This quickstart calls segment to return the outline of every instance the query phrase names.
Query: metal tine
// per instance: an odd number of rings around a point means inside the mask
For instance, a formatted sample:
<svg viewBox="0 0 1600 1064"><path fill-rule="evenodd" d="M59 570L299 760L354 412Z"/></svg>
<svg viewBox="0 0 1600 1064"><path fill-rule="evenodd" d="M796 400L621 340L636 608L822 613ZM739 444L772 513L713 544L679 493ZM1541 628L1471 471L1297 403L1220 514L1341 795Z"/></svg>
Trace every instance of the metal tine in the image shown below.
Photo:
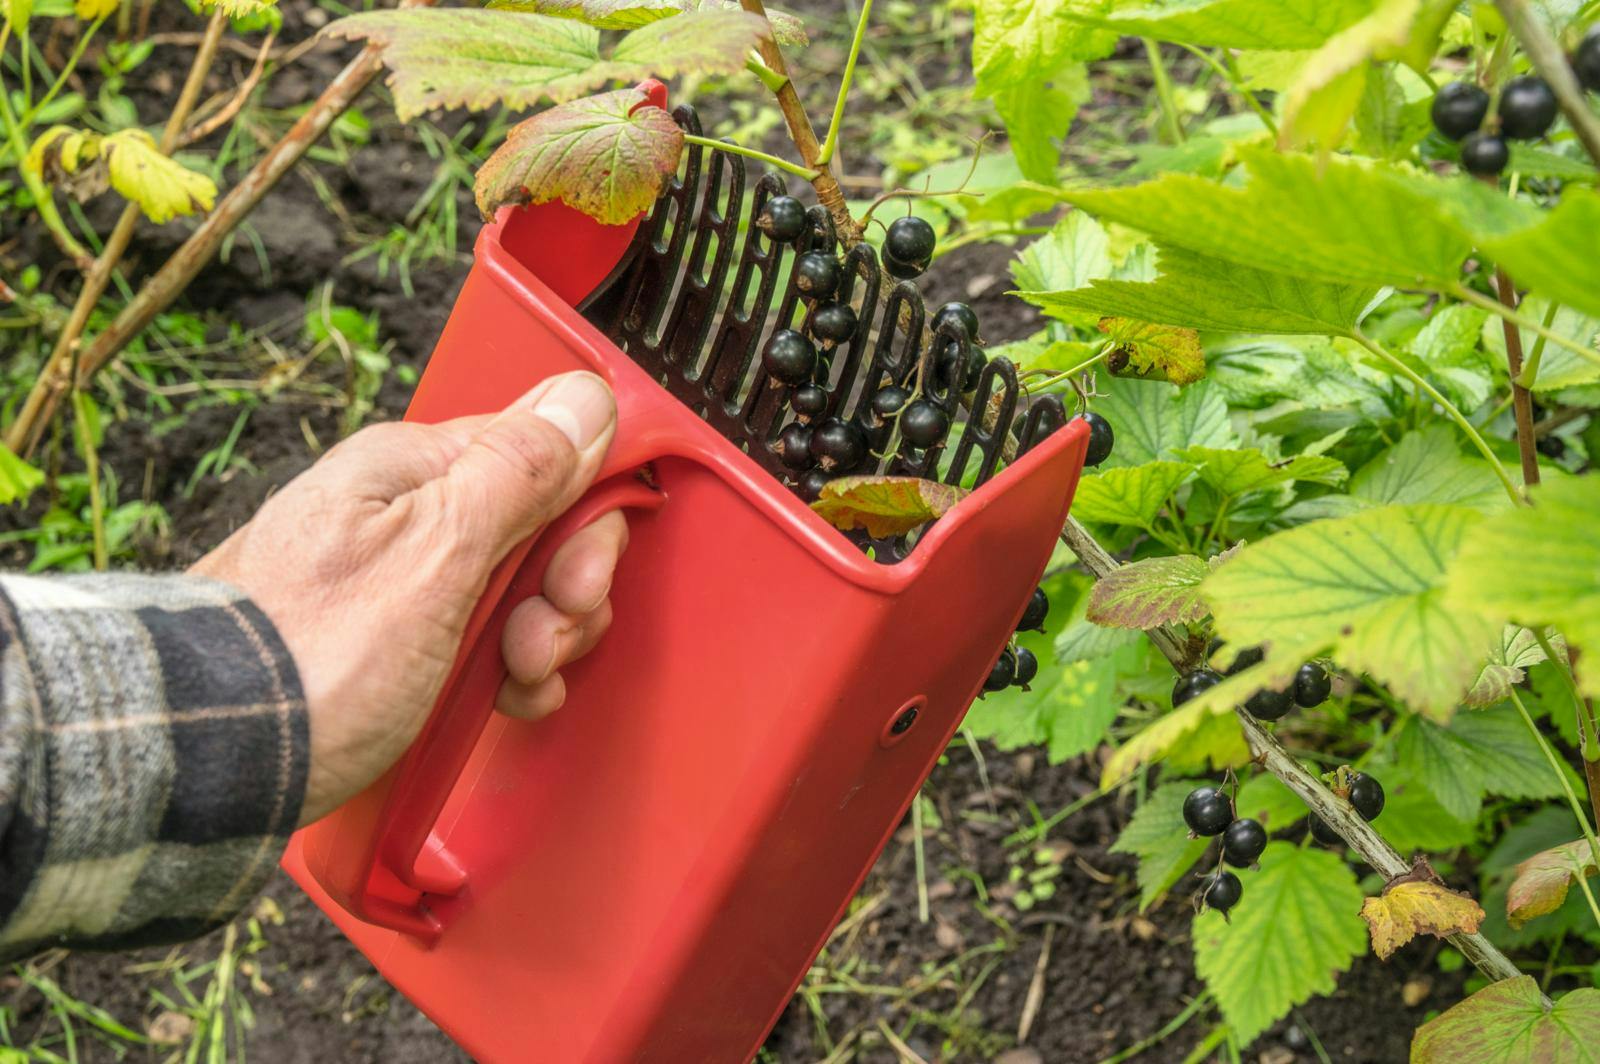
<svg viewBox="0 0 1600 1064"><path fill-rule="evenodd" d="M1066 425L1068 418L1063 401L1059 395L1045 395L1033 400L1026 412L1018 437L1017 456L1025 454L1044 439Z"/></svg>
<svg viewBox="0 0 1600 1064"><path fill-rule="evenodd" d="M699 365L718 307L738 236L739 209L743 200L746 172L742 156L711 150L707 168L709 179L693 218L694 242L682 273L679 290L662 337L663 360L689 380L697 380L703 371ZM711 258L711 245L715 241L715 255ZM710 270L705 269L710 256Z"/></svg>
<svg viewBox="0 0 1600 1064"><path fill-rule="evenodd" d="M1006 437L1015 414L1019 388L1015 365L1002 356L989 361L978 379L965 428L953 453L944 480L950 484L961 484L973 449L979 450L980 460L974 484L981 485L992 476L1001 458ZM994 430L986 430L983 424L998 382L1000 391L994 402L995 409Z"/></svg>
<svg viewBox="0 0 1600 1064"><path fill-rule="evenodd" d="M649 226L640 227L642 251L625 296L621 302L618 323L618 338L626 348L648 339L664 314L678 278L684 248L693 227L692 212L698 193L706 149L697 147L685 152L684 175L672 178L652 214ZM700 131L698 116L692 107L680 106L673 111L674 120L688 132L698 135ZM645 341L653 356L657 344ZM649 365L652 372L660 373L659 365Z"/></svg>

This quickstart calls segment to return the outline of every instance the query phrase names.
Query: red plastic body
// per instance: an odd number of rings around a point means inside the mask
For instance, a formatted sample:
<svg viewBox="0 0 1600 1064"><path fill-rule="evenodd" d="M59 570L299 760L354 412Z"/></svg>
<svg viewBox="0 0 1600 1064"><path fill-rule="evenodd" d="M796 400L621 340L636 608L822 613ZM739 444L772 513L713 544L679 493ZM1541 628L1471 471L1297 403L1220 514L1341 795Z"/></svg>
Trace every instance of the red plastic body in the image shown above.
<svg viewBox="0 0 1600 1064"><path fill-rule="evenodd" d="M392 983L480 1061L739 1063L753 1056L962 718L1046 565L1081 469L1087 430L1073 421L959 504L896 566L874 563L622 354L571 307L611 269L632 231L581 221L557 205L509 212L480 236L475 264L406 417L423 422L498 410L550 374L583 367L603 375L616 391L621 422L603 480L559 523L509 557L496 572L434 715L405 761L370 790L294 838L284 865ZM537 589L548 554L569 532L617 505L629 508L631 542L613 582L614 627L593 652L565 670L568 701L554 716L534 724L504 720L489 708L503 673L498 644L506 611ZM893 726L915 707L910 728Z"/></svg>

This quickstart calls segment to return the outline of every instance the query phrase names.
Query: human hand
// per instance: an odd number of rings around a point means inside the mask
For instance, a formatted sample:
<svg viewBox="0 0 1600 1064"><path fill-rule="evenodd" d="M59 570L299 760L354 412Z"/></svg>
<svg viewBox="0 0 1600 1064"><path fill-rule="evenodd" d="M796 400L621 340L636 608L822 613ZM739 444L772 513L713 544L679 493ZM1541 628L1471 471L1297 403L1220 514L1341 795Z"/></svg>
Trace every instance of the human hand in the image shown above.
<svg viewBox="0 0 1600 1064"><path fill-rule="evenodd" d="M492 570L514 545L548 524L576 501L593 480L615 432L615 401L600 377L571 372L547 380L500 413L435 424L394 423L375 425L352 435L266 502L256 516L193 567L196 573L230 583L250 596L280 632L299 670L310 716L311 764L300 824L316 821L372 782L401 756L425 722L456 657L466 624ZM558 669L588 651L611 623L608 589L628 532L620 512L609 513L573 535L553 554L543 579L543 595L517 605L506 624L502 650L509 674L495 707L511 716L534 720L559 708L566 694Z"/></svg>

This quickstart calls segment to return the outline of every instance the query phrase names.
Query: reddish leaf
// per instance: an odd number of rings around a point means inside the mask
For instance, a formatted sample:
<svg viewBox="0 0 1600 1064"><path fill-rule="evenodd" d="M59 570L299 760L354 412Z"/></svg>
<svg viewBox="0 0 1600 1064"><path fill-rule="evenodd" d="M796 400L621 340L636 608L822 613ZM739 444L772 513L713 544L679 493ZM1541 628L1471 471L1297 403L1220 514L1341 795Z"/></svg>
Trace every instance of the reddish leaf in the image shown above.
<svg viewBox="0 0 1600 1064"><path fill-rule="evenodd" d="M515 126L504 143L480 169L474 186L478 205L486 220L503 204L560 200L606 224L620 224L649 208L677 167L684 134L665 110L644 104L645 96L636 87L593 96L552 108Z"/></svg>
<svg viewBox="0 0 1600 1064"><path fill-rule="evenodd" d="M1536 854L1517 866L1514 880L1508 890L1506 900L1508 922L1512 928L1519 928L1532 919L1553 912L1563 904L1569 891L1580 873L1586 877L1596 874L1596 862L1587 839L1580 839Z"/></svg>
<svg viewBox="0 0 1600 1064"><path fill-rule="evenodd" d="M813 509L837 528L847 531L860 527L876 539L908 532L946 513L969 492L963 488L911 477L856 476L839 478L827 484L818 500L811 505Z"/></svg>
<svg viewBox="0 0 1600 1064"><path fill-rule="evenodd" d="M1203 559L1190 554L1173 557L1154 557L1127 564L1104 577L1094 585L1086 611L1088 621L1104 626L1147 630L1168 624L1192 623L1203 619L1209 611L1199 599L1198 587L1211 568Z"/></svg>

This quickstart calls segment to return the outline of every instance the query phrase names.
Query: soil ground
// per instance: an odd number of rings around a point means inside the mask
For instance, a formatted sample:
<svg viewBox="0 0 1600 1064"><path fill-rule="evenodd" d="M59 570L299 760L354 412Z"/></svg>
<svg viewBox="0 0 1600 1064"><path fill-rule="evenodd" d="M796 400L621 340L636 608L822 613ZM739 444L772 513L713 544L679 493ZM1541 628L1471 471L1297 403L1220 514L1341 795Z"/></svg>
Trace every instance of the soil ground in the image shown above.
<svg viewBox="0 0 1600 1064"><path fill-rule="evenodd" d="M935 772L926 792L939 826L925 832L929 922L920 922L912 826L902 827L862 889L862 914L819 960L810 997L797 998L770 1037L769 1058L785 1062L833 1060L892 1061L912 1052L926 1061L1095 1062L1154 1038L1201 989L1193 971L1185 897L1175 897L1140 916L1131 858L1107 852L1130 810L1122 796L1104 796L1062 823L1045 842L1062 866L1055 896L1024 913L1011 903L1005 884L1016 853L1004 837L1032 823L1029 802L1047 815L1093 792L1099 767L1082 760L1051 766L1037 753L974 752L958 743ZM270 195L252 220L260 256L239 244L188 291L186 309L255 330L256 342L296 343L307 293L329 282L333 301L376 315L396 366L421 369L449 311L467 267L463 256L414 266L411 292L373 256L350 262L354 231L381 232L400 220L435 171L417 137L379 118L387 109L369 99L373 138L346 162L307 162ZM381 978L282 875L266 891L273 904L259 909L266 945L250 958L254 979L239 986L254 1020L244 1041L250 1057L276 1064L402 1064L463 1059L459 1051ZM230 406L197 407L161 434L137 419L110 425L103 460L171 513L173 536L146 549L146 565L173 569L190 563L248 517L268 494L308 465L339 433L340 410L326 402L281 395L255 409L233 447L236 460L220 475L194 476L197 460L227 439L238 413ZM1275 1064L1322 1059L1355 1062L1404 1061L1413 1026L1454 1000L1460 985L1444 985L1424 950L1410 949L1385 966L1367 957L1341 979L1338 994L1306 1005L1251 1047L1247 1059ZM164 1011L152 994L174 969L203 964L222 948L222 933L173 951L56 957L38 967L68 992L142 1031ZM974 245L943 258L929 281L930 306L957 295L976 304L991 341L1026 335L1035 325L1023 304L1006 298L1008 249ZM348 48L312 52L272 81L266 103L282 109L304 102L337 70ZM20 1008L17 1041L55 1022L39 996L14 979L0 986L0 999ZM158 262L185 233L179 226L141 228L129 261L134 275ZM1148 1061L1182 1061L1211 1027L1203 1015L1138 1055ZM410 389L392 372L376 396L370 419L400 418ZM171 1047L114 1051L103 1042L79 1039L80 1060L165 1059ZM31 229L4 254L14 262L54 260L45 237ZM180 80L188 49L165 46L142 74ZM469 251L477 222L469 195L459 190L458 252ZM287 4L285 41L311 33L315 8ZM846 970L863 985L904 988L897 993L824 992ZM159 115L160 94L136 95L146 122ZM885 1044L881 1023L903 1036L904 1051ZM923 76L961 77L959 62ZM836 5L795 5L834 18ZM219 85L245 61L227 59ZM810 87L821 103L828 85L818 77ZM979 881L991 892L987 907L979 907ZM1019 1023L1032 1014L1019 1050ZM168 29L194 30L192 17ZM345 217L328 211L330 195Z"/></svg>

